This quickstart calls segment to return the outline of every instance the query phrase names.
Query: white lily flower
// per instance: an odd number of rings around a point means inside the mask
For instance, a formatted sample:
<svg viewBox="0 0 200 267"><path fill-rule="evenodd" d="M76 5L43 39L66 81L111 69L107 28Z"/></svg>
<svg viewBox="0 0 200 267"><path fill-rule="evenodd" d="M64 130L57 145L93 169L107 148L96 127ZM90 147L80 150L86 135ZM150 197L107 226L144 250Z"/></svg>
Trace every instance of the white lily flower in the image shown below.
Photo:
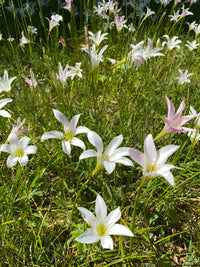
<svg viewBox="0 0 200 267"><path fill-rule="evenodd" d="M88 32L90 36L89 39L90 40L94 43L97 48L98 48L100 44L103 40L107 39L108 38L104 36L108 35L108 33L105 33L101 34L101 30L99 31L95 34L90 31Z"/></svg>
<svg viewBox="0 0 200 267"><path fill-rule="evenodd" d="M2 110L3 107L8 103L12 101L12 99L8 98L4 98L6 99L1 99L0 102L0 116L6 117L10 118L11 116L9 112L5 110Z"/></svg>
<svg viewBox="0 0 200 267"><path fill-rule="evenodd" d="M173 168L177 168L174 165L170 164L165 164L169 156L170 156L180 147L176 145L169 145L165 146L157 151L153 140L153 136L150 134L145 138L144 145L144 153L141 152L136 149L132 148L130 148L130 157L137 163L141 166L143 167L143 174L146 178L145 179L149 180L155 177L160 176L164 177L173 187L174 185L174 178L171 172L169 171Z"/></svg>
<svg viewBox="0 0 200 267"><path fill-rule="evenodd" d="M196 43L196 40L195 40L191 42L189 41L187 41L187 44L184 45L187 46L190 51L197 49L197 48L200 44Z"/></svg>
<svg viewBox="0 0 200 267"><path fill-rule="evenodd" d="M64 71L63 68L60 62L59 63L59 68L58 66L59 70L59 73L57 74L56 75L57 80L60 80L63 85L63 87L66 83L66 81L69 76L69 72L68 70L69 66L68 64L66 65Z"/></svg>
<svg viewBox="0 0 200 267"><path fill-rule="evenodd" d="M56 26L59 26L59 22L62 21L63 21L63 17L60 15L56 14L51 16L51 20L47 18L46 18L49 22L49 33L50 33L52 29Z"/></svg>
<svg viewBox="0 0 200 267"><path fill-rule="evenodd" d="M165 56L161 53L157 51L159 51L163 49L164 48L153 48L153 43L151 39L149 37L148 40L148 44L144 50L143 53L143 57L146 59L148 59L152 57L163 56Z"/></svg>
<svg viewBox="0 0 200 267"><path fill-rule="evenodd" d="M8 140L9 144L5 144L1 145L0 149L1 151L9 153L10 155L7 160L7 163L6 163L9 168L11 168L16 165L17 161L19 162L21 166L25 166L28 162L28 154L35 154L37 151L37 147L35 146L28 146L29 143L31 139L27 137L26 136L20 139L18 139L17 135L13 133L11 133L8 138Z"/></svg>
<svg viewBox="0 0 200 267"><path fill-rule="evenodd" d="M81 68L80 70L81 63L77 63L76 62L75 67L69 67L70 69L67 73L68 76L72 78L70 79L73 80L73 79L76 75L81 78L82 78L82 72L81 74L82 70Z"/></svg>
<svg viewBox="0 0 200 267"><path fill-rule="evenodd" d="M179 51L180 47L181 46L177 45L183 42L180 40L179 41L177 36L173 36L170 40L170 37L167 35L162 36L164 37L168 40L166 42L165 40L162 44L163 47L165 44L166 44L169 50L173 50L171 49L176 48L177 48Z"/></svg>
<svg viewBox="0 0 200 267"><path fill-rule="evenodd" d="M110 235L120 235L129 236L133 237L134 236L132 232L125 226L120 224L116 224L116 222L120 219L121 215L121 212L119 207L114 210L107 215L107 208L105 203L103 199L100 195L97 195L95 207L96 217L87 209L82 207L78 207L78 208L82 215L84 220L90 225L92 226L92 228L87 230L77 238L75 240L81 243L86 243L88 244L97 242L101 239L101 244L103 248L108 249L113 249L113 241Z"/></svg>
<svg viewBox="0 0 200 267"><path fill-rule="evenodd" d="M198 141L200 140L200 135L199 131L200 127L200 117L197 117L194 122L195 127L194 128L198 131L194 132L188 132L188 136L190 137L191 142ZM197 113L195 109L191 106L190 105L190 110L189 114L192 115L196 115Z"/></svg>
<svg viewBox="0 0 200 267"><path fill-rule="evenodd" d="M16 77L13 77L9 79L8 77L8 73L7 70L4 70L4 74L2 79L0 76L0 93L3 91L9 92L11 89L11 84L13 81L14 79L15 81Z"/></svg>
<svg viewBox="0 0 200 267"><path fill-rule="evenodd" d="M178 70L180 73L180 77L176 77L176 79L180 80L177 82L182 85L182 84L186 83L190 83L191 82L189 78L188 80L188 77L194 74L192 73L188 73L188 71L187 69L184 73L182 70L178 69Z"/></svg>
<svg viewBox="0 0 200 267"><path fill-rule="evenodd" d="M74 137L78 134L83 133L88 133L89 129L86 127L82 126L76 127L80 117L80 114L74 116L70 122L68 120L64 114L57 110L53 109L54 117L55 115L56 119L62 123L64 127L64 133L54 130L46 133L42 135L41 139L42 143L45 140L55 138L62 140L62 146L64 153L66 153L69 157L71 153L71 145L77 146L85 150L85 145L83 141L76 137Z"/></svg>
<svg viewBox="0 0 200 267"><path fill-rule="evenodd" d="M94 175L100 170L105 167L106 171L110 174L114 171L116 163L120 163L129 166L133 167L133 162L125 157L125 156L129 156L129 149L128 147L124 147L118 148L120 144L121 144L123 140L123 136L121 135L118 136L113 139L107 147L103 153L103 143L101 138L98 134L93 131L89 131L88 134L88 138L91 144L94 145L97 149L97 151L93 150L94 149L87 150L82 153L79 158L80 160L83 159L93 157L97 157L97 163L92 175Z"/></svg>

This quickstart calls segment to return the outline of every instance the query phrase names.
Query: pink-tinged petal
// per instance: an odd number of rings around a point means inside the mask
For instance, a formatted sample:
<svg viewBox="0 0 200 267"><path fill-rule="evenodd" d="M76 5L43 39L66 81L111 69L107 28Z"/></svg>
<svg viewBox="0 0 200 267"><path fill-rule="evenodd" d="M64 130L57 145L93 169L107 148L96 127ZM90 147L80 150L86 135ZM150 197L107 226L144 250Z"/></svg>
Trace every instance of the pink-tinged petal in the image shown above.
<svg viewBox="0 0 200 267"><path fill-rule="evenodd" d="M160 173L160 176L164 177L170 184L170 185L174 186L175 185L174 181L174 177L172 173L168 171L169 172L164 172Z"/></svg>
<svg viewBox="0 0 200 267"><path fill-rule="evenodd" d="M179 147L180 146L175 145L168 145L166 146L165 146L158 151L159 158L157 162L158 165L163 165L167 160Z"/></svg>
<svg viewBox="0 0 200 267"><path fill-rule="evenodd" d="M8 118L12 117L11 116L11 115L8 111L4 110L0 110L0 116Z"/></svg>
<svg viewBox="0 0 200 267"><path fill-rule="evenodd" d="M183 111L185 107L185 100L186 102L185 98L181 103L176 113L176 114L179 118L181 116Z"/></svg>
<svg viewBox="0 0 200 267"><path fill-rule="evenodd" d="M87 133L91 130L89 128L82 126L80 126L76 128L74 135L80 134L81 133Z"/></svg>
<svg viewBox="0 0 200 267"><path fill-rule="evenodd" d="M63 139L63 133L58 131L52 131L48 132L42 135L41 140L42 143L44 140L50 139L54 139L57 138L59 139Z"/></svg>
<svg viewBox="0 0 200 267"><path fill-rule="evenodd" d="M77 114L79 115L74 116L70 122L69 125L69 127L73 133L75 133L76 127L78 123L79 119L81 115L82 114Z"/></svg>
<svg viewBox="0 0 200 267"><path fill-rule="evenodd" d="M98 221L100 219L105 220L107 216L107 208L105 203L102 197L98 194L96 200L95 207L96 217Z"/></svg>
<svg viewBox="0 0 200 267"><path fill-rule="evenodd" d="M106 237L102 237L101 240L101 244L104 249L108 249L113 250L113 241L111 237L109 236L104 236Z"/></svg>
<svg viewBox="0 0 200 267"><path fill-rule="evenodd" d="M80 211L82 216L85 221L86 222L91 226L94 228L96 224L96 218L93 214L93 213L89 211L89 210L82 207L78 207L79 212Z"/></svg>
<svg viewBox="0 0 200 267"><path fill-rule="evenodd" d="M116 160L115 159L115 163L119 163L124 165L133 167L133 163L130 159L123 157L120 158Z"/></svg>
<svg viewBox="0 0 200 267"><path fill-rule="evenodd" d="M122 142L123 141L123 137L124 136L120 135L116 137L110 142L105 151L104 154L110 155L114 154L113 153L116 149Z"/></svg>
<svg viewBox="0 0 200 267"><path fill-rule="evenodd" d="M97 152L95 150L89 149L91 150L87 150L82 153L79 158L81 160L87 158L93 157L97 157Z"/></svg>
<svg viewBox="0 0 200 267"><path fill-rule="evenodd" d="M84 151L85 149L85 145L83 141L78 138L74 137L71 142L71 145L77 146L83 149Z"/></svg>
<svg viewBox="0 0 200 267"><path fill-rule="evenodd" d="M69 157L71 153L71 146L69 141L67 141L67 142L63 140L62 143L63 152L67 154Z"/></svg>
<svg viewBox="0 0 200 267"><path fill-rule="evenodd" d="M199 117L200 115L200 113L197 114L185 116L182 116L180 119L180 124L181 126L192 119L196 117Z"/></svg>
<svg viewBox="0 0 200 267"><path fill-rule="evenodd" d="M156 160L157 156L157 153L155 145L153 140L153 136L151 134L147 135L147 136L144 141L144 151L145 159L147 156L148 161L151 160Z"/></svg>
<svg viewBox="0 0 200 267"><path fill-rule="evenodd" d="M26 153L29 154L33 154L37 153L37 147L32 145L30 147L29 145L26 149Z"/></svg>
<svg viewBox="0 0 200 267"><path fill-rule="evenodd" d="M11 155L7 158L7 162L6 163L9 168L11 168L16 165L16 164L18 160L17 158L13 158Z"/></svg>
<svg viewBox="0 0 200 267"><path fill-rule="evenodd" d="M129 236L133 237L134 236L132 232L125 226L120 224L114 224L109 231L109 235L120 235Z"/></svg>
<svg viewBox="0 0 200 267"><path fill-rule="evenodd" d="M100 239L100 238L95 232L93 229L89 229L85 231L85 232L75 239L77 241L81 243L91 244L92 243L98 242Z"/></svg>
<svg viewBox="0 0 200 267"><path fill-rule="evenodd" d="M103 164L107 172L110 174L114 171L115 167L116 163L115 165L115 162L114 162L103 160Z"/></svg>
<svg viewBox="0 0 200 267"><path fill-rule="evenodd" d="M107 216L109 227L111 227L119 220L121 216L121 212L119 207L109 213L109 215Z"/></svg>
<svg viewBox="0 0 200 267"><path fill-rule="evenodd" d="M103 143L101 138L98 134L93 131L89 131L88 134L88 138L91 144L97 148L97 151L101 153L103 150Z"/></svg>
<svg viewBox="0 0 200 267"><path fill-rule="evenodd" d="M53 110L54 115L58 121L62 123L64 127L69 127L69 122L65 115L59 111L54 109Z"/></svg>
<svg viewBox="0 0 200 267"><path fill-rule="evenodd" d="M182 129L182 131L193 132L198 132L198 130L196 129L189 128L185 127L181 127Z"/></svg>
<svg viewBox="0 0 200 267"><path fill-rule="evenodd" d="M26 155L22 157L17 157L18 160L21 166L26 166L28 162L28 156Z"/></svg>
<svg viewBox="0 0 200 267"><path fill-rule="evenodd" d="M168 114L168 118L172 118L174 116L175 112L175 108L173 104L165 94L166 104L167 102Z"/></svg>
<svg viewBox="0 0 200 267"><path fill-rule="evenodd" d="M130 157L138 164L144 168L145 166L144 167L145 163L145 157L143 153L136 149L132 148L130 148L129 153L130 153Z"/></svg>

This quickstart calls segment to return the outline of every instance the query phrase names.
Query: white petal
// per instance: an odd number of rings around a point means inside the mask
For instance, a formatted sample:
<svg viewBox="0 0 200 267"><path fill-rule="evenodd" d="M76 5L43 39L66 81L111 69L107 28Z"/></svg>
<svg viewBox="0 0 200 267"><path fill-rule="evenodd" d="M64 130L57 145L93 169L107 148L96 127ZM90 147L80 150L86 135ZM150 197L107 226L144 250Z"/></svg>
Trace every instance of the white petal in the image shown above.
<svg viewBox="0 0 200 267"><path fill-rule="evenodd" d="M74 116L70 122L69 127L72 131L74 134L75 132L75 130L78 122L81 115L82 114L77 114L79 115Z"/></svg>
<svg viewBox="0 0 200 267"><path fill-rule="evenodd" d="M163 164L167 161L168 157L172 155L179 147L180 146L174 145L169 145L165 146L163 148L159 149L158 154L159 152L159 158L157 162L158 165Z"/></svg>
<svg viewBox="0 0 200 267"><path fill-rule="evenodd" d="M25 136L24 137L20 139L18 143L20 143L18 144L24 148L22 149L26 149L31 139Z"/></svg>
<svg viewBox="0 0 200 267"><path fill-rule="evenodd" d="M93 131L89 131L88 134L88 138L91 144L96 147L98 152L102 152L103 150L103 143L101 138L98 134Z"/></svg>
<svg viewBox="0 0 200 267"><path fill-rule="evenodd" d="M112 161L116 161L115 160L120 158L124 156L129 156L130 154L130 148L128 147L122 147L117 149L116 149L112 155L111 158Z"/></svg>
<svg viewBox="0 0 200 267"><path fill-rule="evenodd" d="M14 157L10 156L7 158L7 162L6 163L9 168L12 168L15 164L16 166L17 160L17 158L12 158Z"/></svg>
<svg viewBox="0 0 200 267"><path fill-rule="evenodd" d="M66 153L69 157L71 153L71 146L69 141L67 142L63 140L62 142L62 146L64 153Z"/></svg>
<svg viewBox="0 0 200 267"><path fill-rule="evenodd" d="M78 138L74 137L71 142L72 145L77 146L83 149L84 151L85 149L85 145L83 141Z"/></svg>
<svg viewBox="0 0 200 267"><path fill-rule="evenodd" d="M86 243L91 244L89 243L94 243L100 240L100 238L95 232L93 229L89 229L85 231L85 232L75 239L77 241L81 243Z"/></svg>
<svg viewBox="0 0 200 267"><path fill-rule="evenodd" d="M7 153L11 153L10 146L10 144L3 144L2 146L1 144L0 150Z"/></svg>
<svg viewBox="0 0 200 267"><path fill-rule="evenodd" d="M122 157L114 162L119 163L120 163L124 165L133 167L133 163L130 159L123 157Z"/></svg>
<svg viewBox="0 0 200 267"><path fill-rule="evenodd" d="M153 139L153 137L150 133L145 139L144 144L144 153L146 157L147 155L148 160L156 160L157 156L157 153Z"/></svg>
<svg viewBox="0 0 200 267"><path fill-rule="evenodd" d="M115 167L116 163L115 165L115 162L111 162L109 161L103 160L103 164L107 172L110 174L114 171Z"/></svg>
<svg viewBox="0 0 200 267"><path fill-rule="evenodd" d="M97 220L102 219L104 221L106 219L107 215L107 208L105 203L102 197L98 194L96 200L95 206L96 218Z"/></svg>
<svg viewBox="0 0 200 267"><path fill-rule="evenodd" d="M31 146L33 145L29 146L26 148L26 153L29 154L35 154L37 151L37 147L35 146Z"/></svg>
<svg viewBox="0 0 200 267"><path fill-rule="evenodd" d="M122 135L118 135L120 136L115 137L109 144L106 149L104 153L108 155L112 155L116 148L120 145L123 140L123 136Z"/></svg>
<svg viewBox="0 0 200 267"><path fill-rule="evenodd" d="M160 173L160 176L163 176L170 184L170 185L174 186L175 185L174 181L174 177L172 173L169 171L168 172L164 172Z"/></svg>
<svg viewBox="0 0 200 267"><path fill-rule="evenodd" d="M104 249L108 249L113 250L113 241L111 237L109 236L105 236L107 237L102 237L101 240L101 244Z"/></svg>
<svg viewBox="0 0 200 267"><path fill-rule="evenodd" d="M8 111L4 110L0 110L0 116L10 118L11 116L11 115Z"/></svg>
<svg viewBox="0 0 200 267"><path fill-rule="evenodd" d="M89 128L82 126L80 126L76 128L74 135L82 133L87 133L91 130Z"/></svg>
<svg viewBox="0 0 200 267"><path fill-rule="evenodd" d="M54 117L55 115L56 119L62 123L64 127L69 127L69 122L65 115L59 111L54 109L53 108Z"/></svg>
<svg viewBox="0 0 200 267"><path fill-rule="evenodd" d="M143 153L136 149L132 148L130 148L130 157L137 163L141 166L144 167L145 163L145 158Z"/></svg>
<svg viewBox="0 0 200 267"><path fill-rule="evenodd" d="M93 157L97 157L97 152L95 150L91 149L89 150L87 150L82 153L79 158L80 160L83 159Z"/></svg>
<svg viewBox="0 0 200 267"><path fill-rule="evenodd" d="M56 138L61 139L63 139L63 133L62 133L58 131L51 131L49 132L48 132L42 135L41 140L42 143L44 140L55 138L54 139Z"/></svg>
<svg viewBox="0 0 200 267"><path fill-rule="evenodd" d="M27 165L28 161L28 156L26 155L22 157L19 157L17 158L21 166L23 166Z"/></svg>
<svg viewBox="0 0 200 267"><path fill-rule="evenodd" d="M120 218L121 216L121 212L119 207L115 209L116 210L111 211L107 217L109 226L113 226Z"/></svg>
<svg viewBox="0 0 200 267"><path fill-rule="evenodd" d="M134 236L133 234L126 226L118 224L114 224L113 226L109 231L109 235L119 235L130 236Z"/></svg>
<svg viewBox="0 0 200 267"><path fill-rule="evenodd" d="M78 208L81 213L83 218L88 224L94 228L95 226L96 218L93 214L92 212L91 212L87 209L82 207L78 207Z"/></svg>
<svg viewBox="0 0 200 267"><path fill-rule="evenodd" d="M18 144L19 140L16 134L12 133L11 133L8 138L9 143L12 144Z"/></svg>
<svg viewBox="0 0 200 267"><path fill-rule="evenodd" d="M0 109L6 105L8 103L12 101L14 101L10 98L4 98L6 99L1 99L0 102Z"/></svg>

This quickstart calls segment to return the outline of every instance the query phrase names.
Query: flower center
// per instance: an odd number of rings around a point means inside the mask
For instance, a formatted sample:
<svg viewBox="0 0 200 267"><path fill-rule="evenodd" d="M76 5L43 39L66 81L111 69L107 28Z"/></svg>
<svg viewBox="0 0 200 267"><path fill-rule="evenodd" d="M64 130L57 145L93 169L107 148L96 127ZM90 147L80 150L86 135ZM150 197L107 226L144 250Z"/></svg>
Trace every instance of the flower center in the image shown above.
<svg viewBox="0 0 200 267"><path fill-rule="evenodd" d="M151 164L147 164L145 165L146 171L146 172L150 173L148 172L156 172L158 168L158 164L155 164L153 160L151 160L152 163Z"/></svg>
<svg viewBox="0 0 200 267"><path fill-rule="evenodd" d="M96 230L98 234L98 235L102 237L106 235L107 231L108 230L106 225L102 223L100 223L96 228Z"/></svg>
<svg viewBox="0 0 200 267"><path fill-rule="evenodd" d="M21 148L17 147L14 151L14 153L13 153L15 157L23 157L24 154L24 150Z"/></svg>
<svg viewBox="0 0 200 267"><path fill-rule="evenodd" d="M68 141L72 141L73 135L72 131L71 130L67 130L65 133L65 137L64 138L66 142Z"/></svg>

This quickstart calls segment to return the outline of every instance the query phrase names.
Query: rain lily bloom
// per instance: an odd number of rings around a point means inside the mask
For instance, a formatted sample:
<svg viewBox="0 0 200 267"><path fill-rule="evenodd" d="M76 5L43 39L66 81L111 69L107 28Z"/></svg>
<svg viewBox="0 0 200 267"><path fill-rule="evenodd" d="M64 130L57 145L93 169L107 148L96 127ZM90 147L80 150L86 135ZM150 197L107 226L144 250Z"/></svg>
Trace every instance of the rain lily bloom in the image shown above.
<svg viewBox="0 0 200 267"><path fill-rule="evenodd" d="M196 40L195 40L191 42L189 41L186 42L188 43L184 46L187 46L190 51L197 49L197 48L200 44L198 44L197 45Z"/></svg>
<svg viewBox="0 0 200 267"><path fill-rule="evenodd" d="M19 162L21 166L25 166L28 162L28 154L35 154L37 151L37 147L35 146L28 146L29 143L31 139L27 137L26 136L20 139L18 139L17 135L13 133L11 133L8 138L8 140L9 144L5 144L1 145L0 150L4 152L6 152L10 154L7 160L7 163L6 163L9 168L11 168L16 165L17 161Z"/></svg>
<svg viewBox="0 0 200 267"><path fill-rule="evenodd" d="M38 29L36 27L29 25L28 28L27 28L30 33L33 34L37 35L37 31Z"/></svg>
<svg viewBox="0 0 200 267"><path fill-rule="evenodd" d="M25 44L30 43L30 40L28 39L24 36L24 32L22 30L21 34L22 36L20 40L19 46L23 46L23 48Z"/></svg>
<svg viewBox="0 0 200 267"><path fill-rule="evenodd" d="M70 122L68 120L64 114L57 110L53 109L54 117L55 115L56 119L62 123L64 127L64 133L54 130L46 133L42 135L41 139L42 143L45 140L55 138L62 140L62 146L64 153L66 153L69 157L71 153L71 145L77 146L85 150L85 145L83 141L76 137L74 137L78 134L83 133L88 133L89 129L86 127L82 126L76 127L80 117L80 114L74 116Z"/></svg>
<svg viewBox="0 0 200 267"><path fill-rule="evenodd" d="M180 77L176 77L176 79L180 80L177 82L182 85L182 84L186 83L190 83L191 81L187 78L192 75L194 74L192 73L188 73L188 71L187 69L184 73L182 70L178 69L178 70L180 73Z"/></svg>
<svg viewBox="0 0 200 267"><path fill-rule="evenodd" d="M168 40L166 42L165 40L162 44L163 47L165 44L166 44L169 50L173 50L171 49L176 48L177 48L179 51L180 47L181 46L177 45L183 42L180 40L179 41L177 36L173 36L170 40L170 37L167 35L162 36L164 37Z"/></svg>
<svg viewBox="0 0 200 267"><path fill-rule="evenodd" d="M68 70L69 66L68 63L63 71L63 68L60 62L59 63L59 74L56 74L56 78L61 81L61 82L63 85L63 87L66 83L66 81L69 76L69 72Z"/></svg>
<svg viewBox="0 0 200 267"><path fill-rule="evenodd" d="M63 8L67 10L71 13L72 11L72 4L73 0L65 0L65 4Z"/></svg>
<svg viewBox="0 0 200 267"><path fill-rule="evenodd" d="M0 76L0 93L3 91L9 92L11 89L11 84L13 81L14 79L15 81L16 77L13 77L9 79L8 77L8 73L7 70L4 70L4 74L2 79Z"/></svg>
<svg viewBox="0 0 200 267"><path fill-rule="evenodd" d="M196 128L197 132L188 132L188 136L190 137L191 142L198 141L200 140L200 135L199 131L200 127L200 117L197 117L195 120L194 124L195 126L195 130ZM193 115L197 114L196 110L191 106L190 105L190 110L189 114L192 115Z"/></svg>
<svg viewBox="0 0 200 267"><path fill-rule="evenodd" d="M84 243L89 244L97 242L101 239L101 244L104 249L113 249L113 241L110 235L120 235L129 236L133 237L134 236L132 232L125 226L120 224L116 224L116 222L120 219L121 215L121 212L119 207L112 211L107 215L107 208L105 203L103 199L100 195L97 195L95 206L96 217L87 209L82 207L78 207L78 208L81 213L83 218L92 228L89 229L84 232L78 237L75 240L81 243Z"/></svg>
<svg viewBox="0 0 200 267"><path fill-rule="evenodd" d="M82 78L82 72L81 74L82 70L81 68L80 70L81 63L77 63L76 62L75 67L69 67L70 69L67 73L68 76L72 78L70 79L73 80L73 79L76 75L81 78Z"/></svg>
<svg viewBox="0 0 200 267"><path fill-rule="evenodd" d="M2 108L8 103L12 101L12 99L8 98L4 98L6 99L1 99L0 102L0 116L6 117L10 118L11 116L9 112L3 109Z"/></svg>
<svg viewBox="0 0 200 267"><path fill-rule="evenodd" d="M164 118L165 122L165 125L163 129L154 140L157 140L166 135L171 133L178 132L188 131L189 132L195 132L198 130L194 129L185 127L182 127L185 123L196 117L200 117L200 113L186 116L181 116L183 111L185 107L185 99L182 101L177 111L178 112L175 112L175 108L173 104L168 98L166 95L165 97L168 109L168 117L166 117Z"/></svg>
<svg viewBox="0 0 200 267"><path fill-rule="evenodd" d="M125 28L125 24L127 20L123 19L126 17L124 16L116 15L118 16L116 16L114 21L115 21L117 31L120 32L121 31L124 26Z"/></svg>
<svg viewBox="0 0 200 267"><path fill-rule="evenodd" d="M179 12L181 11L178 10L177 12L173 11L174 14L172 15L167 16L172 18L169 20L171 21L178 21L181 16Z"/></svg>
<svg viewBox="0 0 200 267"><path fill-rule="evenodd" d="M144 153L141 152L136 149L132 148L130 148L130 157L143 168L143 174L144 178L143 179L142 184L147 182L151 179L155 177L160 176L164 177L170 184L170 185L174 186L174 179L173 174L169 171L173 168L177 168L174 165L170 164L165 164L165 163L169 157L170 156L180 147L176 145L169 145L165 146L157 151L153 140L153 136L150 134L145 138L144 145Z"/></svg>
<svg viewBox="0 0 200 267"><path fill-rule="evenodd" d="M165 56L161 53L157 51L159 51L163 49L164 48L153 48L153 44L151 39L149 37L148 39L148 44L146 48L144 49L143 53L143 57L146 59L148 59L152 57L161 56Z"/></svg>
<svg viewBox="0 0 200 267"><path fill-rule="evenodd" d="M97 153L95 150L91 149L85 151L80 155L79 160L92 157L97 157L97 161L96 166L92 174L94 176L97 172L105 167L106 171L110 174L114 171L116 163L120 163L125 165L134 167L132 161L126 158L125 156L129 156L129 149L128 147L124 147L118 148L120 144L121 144L123 140L123 136L121 135L118 136L113 139L107 147L103 153L103 143L101 138L98 134L93 131L89 131L88 134L88 138L91 144L97 148Z"/></svg>
<svg viewBox="0 0 200 267"><path fill-rule="evenodd" d="M189 11L189 8L187 8L185 9L184 3L183 6L181 8L182 10L181 17L184 17L189 15L193 15L193 13Z"/></svg>
<svg viewBox="0 0 200 267"><path fill-rule="evenodd" d="M31 68L30 70L30 73L31 79L29 79L24 75L23 74L21 75L24 79L27 84L32 88L35 88L37 85L37 81L36 80L33 72Z"/></svg>
<svg viewBox="0 0 200 267"><path fill-rule="evenodd" d="M100 44L103 40L107 39L108 38L104 36L108 35L108 33L105 33L101 34L101 30L99 31L95 34L90 31L88 32L89 34L89 40L90 40L95 44L96 48L98 48Z"/></svg>
<svg viewBox="0 0 200 267"><path fill-rule="evenodd" d="M143 20L144 20L148 17L156 13L153 11L148 7L146 7L147 9L147 11L145 16Z"/></svg>
<svg viewBox="0 0 200 267"><path fill-rule="evenodd" d="M52 14L51 19L50 21L48 18L46 18L49 22L49 34L51 31L54 27L59 25L59 22L63 20L63 17L61 15L55 14L57 15L53 15Z"/></svg>

